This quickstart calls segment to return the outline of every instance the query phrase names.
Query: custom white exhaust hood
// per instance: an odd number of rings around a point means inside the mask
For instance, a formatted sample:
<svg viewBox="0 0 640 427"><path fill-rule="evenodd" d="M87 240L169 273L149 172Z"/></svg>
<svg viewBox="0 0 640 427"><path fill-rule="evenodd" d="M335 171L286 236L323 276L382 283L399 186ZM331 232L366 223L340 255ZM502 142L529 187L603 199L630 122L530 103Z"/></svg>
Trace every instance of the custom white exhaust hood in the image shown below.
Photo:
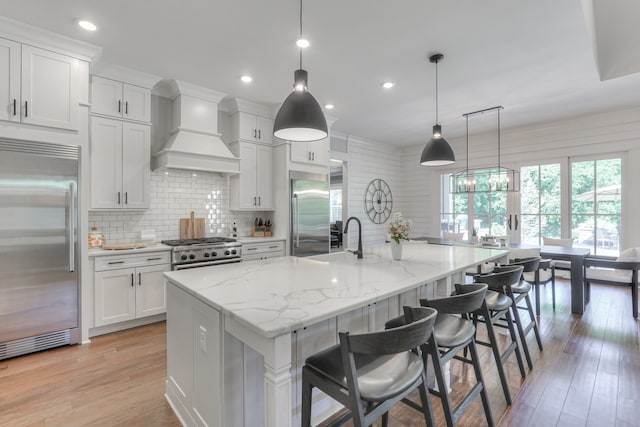
<svg viewBox="0 0 640 427"><path fill-rule="evenodd" d="M169 139L162 150L152 156L152 170L175 169L211 172L229 174L239 173L239 159L235 157L221 139L218 130L218 103L227 95L223 93L174 80L170 82L163 88L168 90L173 101L173 125Z"/></svg>

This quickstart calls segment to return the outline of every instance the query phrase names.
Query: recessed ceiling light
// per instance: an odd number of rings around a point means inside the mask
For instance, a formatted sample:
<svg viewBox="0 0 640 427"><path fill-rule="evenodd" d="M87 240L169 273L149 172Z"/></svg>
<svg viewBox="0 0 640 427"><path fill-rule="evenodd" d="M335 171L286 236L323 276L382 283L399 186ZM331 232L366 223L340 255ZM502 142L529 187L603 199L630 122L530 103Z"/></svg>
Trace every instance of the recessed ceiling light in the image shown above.
<svg viewBox="0 0 640 427"><path fill-rule="evenodd" d="M78 22L77 22L80 27L88 31L96 31L97 29L96 25L89 21L85 20L78 20Z"/></svg>
<svg viewBox="0 0 640 427"><path fill-rule="evenodd" d="M330 110L334 108L334 105L332 104L327 104L326 103L325 108Z"/></svg>
<svg viewBox="0 0 640 427"><path fill-rule="evenodd" d="M310 44L308 40L303 38L300 39L296 41L296 45L301 48L305 48L309 47Z"/></svg>
<svg viewBox="0 0 640 427"><path fill-rule="evenodd" d="M394 87L396 84L395 82L387 81L381 84L382 87L386 89L390 89Z"/></svg>
<svg viewBox="0 0 640 427"><path fill-rule="evenodd" d="M249 83L253 80L251 76L247 75L242 75L240 79L241 79L241 81L245 83Z"/></svg>

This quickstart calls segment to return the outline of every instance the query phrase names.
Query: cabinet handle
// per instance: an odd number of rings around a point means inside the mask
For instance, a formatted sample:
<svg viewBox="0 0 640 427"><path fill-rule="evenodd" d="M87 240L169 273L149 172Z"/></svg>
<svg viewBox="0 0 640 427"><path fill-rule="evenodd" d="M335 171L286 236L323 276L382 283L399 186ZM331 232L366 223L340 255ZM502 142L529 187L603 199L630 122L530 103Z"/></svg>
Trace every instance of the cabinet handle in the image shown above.
<svg viewBox="0 0 640 427"><path fill-rule="evenodd" d="M125 104L125 114L129 115L128 114L128 101L126 101Z"/></svg>
<svg viewBox="0 0 640 427"><path fill-rule="evenodd" d="M280 247L277 245L273 246L269 246L270 249L275 249Z"/></svg>
<svg viewBox="0 0 640 427"><path fill-rule="evenodd" d="M315 152L312 152L312 160L315 160Z"/></svg>
<svg viewBox="0 0 640 427"><path fill-rule="evenodd" d="M118 100L118 113L121 113L121 100Z"/></svg>
<svg viewBox="0 0 640 427"><path fill-rule="evenodd" d="M28 101L25 101L25 118L28 117Z"/></svg>
<svg viewBox="0 0 640 427"><path fill-rule="evenodd" d="M253 248L247 248L246 251L253 251L259 249L255 247Z"/></svg>
<svg viewBox="0 0 640 427"><path fill-rule="evenodd" d="M257 131L255 128L253 134L254 132L254 139L257 138Z"/></svg>
<svg viewBox="0 0 640 427"><path fill-rule="evenodd" d="M17 114L17 101L14 97L13 102L13 115L16 116Z"/></svg>
<svg viewBox="0 0 640 427"><path fill-rule="evenodd" d="M125 204L128 204L128 192L125 192Z"/></svg>
<svg viewBox="0 0 640 427"><path fill-rule="evenodd" d="M152 261L159 260L163 259L161 257L157 257L155 258L147 258L147 261Z"/></svg>
<svg viewBox="0 0 640 427"><path fill-rule="evenodd" d="M131 287L134 287L134 275L135 274L131 273Z"/></svg>
<svg viewBox="0 0 640 427"><path fill-rule="evenodd" d="M261 139L261 131L259 128L258 133L258 139Z"/></svg>
<svg viewBox="0 0 640 427"><path fill-rule="evenodd" d="M258 206L261 206L261 198L259 195L258 200Z"/></svg>
<svg viewBox="0 0 640 427"><path fill-rule="evenodd" d="M120 205L121 203L121 194L120 192L116 193L118 194L117 197L117 204Z"/></svg>
<svg viewBox="0 0 640 427"><path fill-rule="evenodd" d="M254 196L254 206L257 206L257 197Z"/></svg>
<svg viewBox="0 0 640 427"><path fill-rule="evenodd" d="M311 160L311 152L308 152L308 160Z"/></svg>
<svg viewBox="0 0 640 427"><path fill-rule="evenodd" d="M124 261L112 261L107 263L110 265L119 264L124 264Z"/></svg>
<svg viewBox="0 0 640 427"><path fill-rule="evenodd" d="M141 273L138 273L138 283L140 287L141 285Z"/></svg>

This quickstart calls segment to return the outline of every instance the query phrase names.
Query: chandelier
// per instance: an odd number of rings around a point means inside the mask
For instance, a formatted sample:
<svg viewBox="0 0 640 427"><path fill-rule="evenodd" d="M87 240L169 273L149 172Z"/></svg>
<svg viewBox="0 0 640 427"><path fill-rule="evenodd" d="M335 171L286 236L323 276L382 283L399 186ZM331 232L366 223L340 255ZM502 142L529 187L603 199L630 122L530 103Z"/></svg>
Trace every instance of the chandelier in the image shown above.
<svg viewBox="0 0 640 427"><path fill-rule="evenodd" d="M494 192L519 192L520 188L520 179L519 172L508 168L502 167L500 163L501 157L500 148L500 111L504 108L501 106L494 107L469 113L463 114L466 119L466 168L463 170L450 175L450 184L449 189L451 194L485 193ZM475 116L497 111L497 131L498 161L497 166L472 169L469 168L469 118Z"/></svg>

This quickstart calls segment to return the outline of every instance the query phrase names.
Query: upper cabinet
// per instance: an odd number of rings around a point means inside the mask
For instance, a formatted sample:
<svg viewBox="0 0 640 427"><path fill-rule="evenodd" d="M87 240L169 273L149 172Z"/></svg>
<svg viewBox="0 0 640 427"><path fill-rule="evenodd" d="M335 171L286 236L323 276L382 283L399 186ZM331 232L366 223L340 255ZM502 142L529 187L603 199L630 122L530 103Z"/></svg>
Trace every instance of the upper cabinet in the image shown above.
<svg viewBox="0 0 640 427"><path fill-rule="evenodd" d="M240 141L232 143L230 148L235 155L240 158L240 174L230 176L230 209L238 210L266 211L274 209L273 194L273 148L268 146Z"/></svg>
<svg viewBox="0 0 640 427"><path fill-rule="evenodd" d="M0 38L0 103L3 107L0 112L0 119L25 124L78 131L80 66L78 59L47 50Z"/></svg>
<svg viewBox="0 0 640 427"><path fill-rule="evenodd" d="M241 141L259 142L267 144L272 144L273 138L273 129L274 121L270 118L241 111L239 111L231 115L231 137L232 141Z"/></svg>
<svg viewBox="0 0 640 427"><path fill-rule="evenodd" d="M329 155L329 146L328 139L326 138L318 141L306 142L291 142L291 161L305 163L323 165L328 165Z"/></svg>
<svg viewBox="0 0 640 427"><path fill-rule="evenodd" d="M150 121L151 90L146 88L97 76L91 76L91 113L94 114L102 115L149 123Z"/></svg>

